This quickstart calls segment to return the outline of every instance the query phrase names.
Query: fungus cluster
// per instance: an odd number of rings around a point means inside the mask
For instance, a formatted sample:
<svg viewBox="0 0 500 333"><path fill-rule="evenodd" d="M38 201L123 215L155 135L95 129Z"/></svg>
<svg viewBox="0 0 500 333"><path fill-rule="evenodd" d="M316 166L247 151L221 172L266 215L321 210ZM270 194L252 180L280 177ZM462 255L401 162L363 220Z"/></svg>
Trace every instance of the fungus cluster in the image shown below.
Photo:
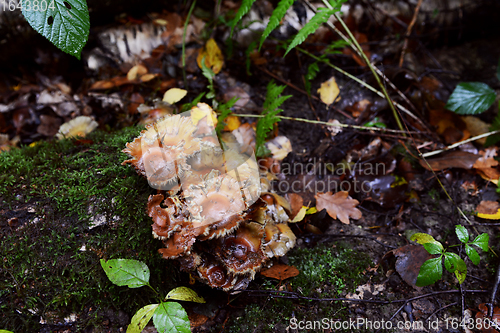
<svg viewBox="0 0 500 333"><path fill-rule="evenodd" d="M159 251L165 259L177 259L182 270L192 272L209 285L226 291L245 288L264 264L270 265L270 258L282 256L295 245L295 236L288 226L290 208L288 203L283 197L267 191L265 182L261 185L259 170L253 154L248 154L249 148L241 145L231 133L224 133L219 141L215 132L216 115L208 105L200 103L189 112L165 117L151 124L132 142L123 151L132 157L122 164L132 164L138 173L147 177L150 186L157 189L159 193L148 197L147 212L153 221L152 228L154 237L162 240L164 247Z"/></svg>

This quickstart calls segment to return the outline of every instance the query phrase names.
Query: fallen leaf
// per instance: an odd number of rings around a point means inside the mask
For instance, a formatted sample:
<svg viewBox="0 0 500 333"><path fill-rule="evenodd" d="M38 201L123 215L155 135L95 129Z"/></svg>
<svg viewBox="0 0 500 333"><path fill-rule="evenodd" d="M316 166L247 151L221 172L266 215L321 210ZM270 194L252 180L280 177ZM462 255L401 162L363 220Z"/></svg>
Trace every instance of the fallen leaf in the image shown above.
<svg viewBox="0 0 500 333"><path fill-rule="evenodd" d="M482 151L480 151L481 157L480 156L474 164L473 168L477 169L479 174L486 180L498 180L500 177L500 173L497 167L499 163L494 158L497 154L495 146Z"/></svg>
<svg viewBox="0 0 500 333"><path fill-rule="evenodd" d="M293 266L290 266L282 264L276 264L271 267L272 268L265 269L261 271L261 275L265 276L266 277L273 278L281 281L299 275L299 270Z"/></svg>
<svg viewBox="0 0 500 333"><path fill-rule="evenodd" d="M197 62L200 69L202 69L202 61L205 57L205 65L209 68L211 68L214 74L218 74L221 70L224 63L224 58L220 49L214 39L210 38L205 45L200 51L197 58Z"/></svg>
<svg viewBox="0 0 500 333"><path fill-rule="evenodd" d="M232 131L237 129L241 124L240 117L234 116L229 116L225 118L224 122L226 125L224 128L225 131Z"/></svg>
<svg viewBox="0 0 500 333"><path fill-rule="evenodd" d="M356 118L363 113L366 109L371 103L368 99L364 99L354 103L352 106L347 106L346 109L348 111Z"/></svg>
<svg viewBox="0 0 500 333"><path fill-rule="evenodd" d="M147 73L149 74L145 74L140 77L140 81L144 83L147 82L151 81L152 80L156 77L160 75L159 74Z"/></svg>
<svg viewBox="0 0 500 333"><path fill-rule="evenodd" d="M474 116L465 116L461 118L464 121L471 136L476 136L490 132L489 131L490 125L478 118ZM483 145L487 142L486 141L487 138L482 138L477 140L475 141Z"/></svg>
<svg viewBox="0 0 500 333"><path fill-rule="evenodd" d="M485 303L478 304L478 310L479 310L476 314L476 322L484 324L480 328L482 333L498 333L498 331L493 328L495 322L496 326L500 323L500 307L494 307L493 314L492 318L488 318L488 307Z"/></svg>
<svg viewBox="0 0 500 333"><path fill-rule="evenodd" d="M330 124L327 128L331 133L331 135L332 137L342 132L343 128L340 126L338 126L342 124L336 119L331 119L327 122Z"/></svg>
<svg viewBox="0 0 500 333"><path fill-rule="evenodd" d="M479 205L476 207L477 215L478 217L486 219L495 220L499 220L500 218L500 204L496 201L481 201Z"/></svg>
<svg viewBox="0 0 500 333"><path fill-rule="evenodd" d="M362 217L362 213L355 207L359 204L358 200L353 199L349 196L347 191L341 191L334 194L330 192L326 193L317 193L315 196L317 202L316 206L319 211L326 209L328 214L334 219L338 219L345 224L349 224L349 218L358 219Z"/></svg>
<svg viewBox="0 0 500 333"><path fill-rule="evenodd" d="M290 140L285 136L278 136L273 139L265 143L266 147L271 151L273 159L280 161L284 159L291 151L292 153L292 148Z"/></svg>
<svg viewBox="0 0 500 333"><path fill-rule="evenodd" d="M328 106L336 101L338 96L339 96L340 91L334 77L332 76L329 80L322 83L320 88L316 91L320 94L320 100Z"/></svg>
<svg viewBox="0 0 500 333"><path fill-rule="evenodd" d="M302 209L303 205L303 199L299 194L293 193L288 193L284 196L290 203L291 211L290 218L294 218L299 212Z"/></svg>
<svg viewBox="0 0 500 333"><path fill-rule="evenodd" d="M186 90L177 88L172 88L165 92L165 93L163 97L163 101L168 103L172 105L176 103L186 96L187 92Z"/></svg>
<svg viewBox="0 0 500 333"><path fill-rule="evenodd" d="M430 167L426 164L424 160L420 160L419 162L421 166L428 170L438 171L443 170L449 168L460 168L468 170L472 168L474 164L477 160L479 156L478 155L462 151L452 151L454 152L444 153L440 156L435 158L427 159L427 161Z"/></svg>
<svg viewBox="0 0 500 333"><path fill-rule="evenodd" d="M424 262L434 257L428 253L422 245L407 245L391 251L396 258L395 268L403 280L414 288L419 289L416 285L417 278L420 271L420 268Z"/></svg>
<svg viewBox="0 0 500 333"><path fill-rule="evenodd" d="M306 214L308 207L304 206L302 206L298 213L296 215L290 222L291 223L295 223L299 222L303 220Z"/></svg>
<svg viewBox="0 0 500 333"><path fill-rule="evenodd" d="M135 65L128 71L127 75L127 79L130 81L136 80L136 79L145 74L149 72L148 71L147 68L143 65Z"/></svg>

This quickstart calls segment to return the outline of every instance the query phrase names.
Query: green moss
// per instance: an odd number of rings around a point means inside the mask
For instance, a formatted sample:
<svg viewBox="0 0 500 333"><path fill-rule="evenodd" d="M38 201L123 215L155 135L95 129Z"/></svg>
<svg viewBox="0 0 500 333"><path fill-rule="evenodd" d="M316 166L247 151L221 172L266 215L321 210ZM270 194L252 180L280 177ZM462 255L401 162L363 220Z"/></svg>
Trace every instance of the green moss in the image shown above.
<svg viewBox="0 0 500 333"><path fill-rule="evenodd" d="M299 275L288 280L289 289L298 293L302 296L312 298L336 298L343 297L349 292L354 291L357 286L367 279L362 273L372 262L366 254L352 250L347 244L338 243L334 245L321 245L312 249L300 248L292 250L288 255L289 263L299 269ZM252 298L241 313L230 320L227 326L227 330L234 333L245 332L280 332L285 331L291 319L316 321L325 318L348 318L350 310L341 302L323 302L312 300L270 298ZM259 287L260 290L278 290L283 283L267 278Z"/></svg>
<svg viewBox="0 0 500 333"><path fill-rule="evenodd" d="M0 327L16 331L36 331L41 317L63 318L73 312L84 314L88 318L79 318L79 323L84 326L102 322L99 318L101 312L108 308L120 309L132 314L140 307L155 301L153 295L144 290L131 290L113 285L108 281L99 264L99 258L131 258L144 261L151 269L151 283L167 291L178 284L169 263L156 254L161 243L152 239L150 226L152 222L145 212L148 195L155 192L148 185L146 180L138 176L132 168L120 164L127 156L120 150L139 133L140 129L128 128L116 133L95 132L85 138L93 142L66 140L41 143L33 147L25 147L0 154L0 209L5 217L1 221L2 244L0 254L3 259L0 271ZM6 223L11 218L17 218L17 228L11 229ZM93 227L93 223L106 220L101 226Z"/></svg>

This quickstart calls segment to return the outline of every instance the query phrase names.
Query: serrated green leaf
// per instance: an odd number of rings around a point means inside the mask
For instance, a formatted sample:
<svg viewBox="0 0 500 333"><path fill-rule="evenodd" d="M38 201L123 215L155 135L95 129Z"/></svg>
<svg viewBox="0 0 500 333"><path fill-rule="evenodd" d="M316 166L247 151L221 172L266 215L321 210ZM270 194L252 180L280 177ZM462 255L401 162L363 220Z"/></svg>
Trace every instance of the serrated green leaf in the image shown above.
<svg viewBox="0 0 500 333"><path fill-rule="evenodd" d="M423 233L416 233L412 235L410 239L411 241L415 241L418 243L423 245L427 243L431 243L435 244L439 247L440 247L442 253L443 248L442 244L433 238L431 235Z"/></svg>
<svg viewBox="0 0 500 333"><path fill-rule="evenodd" d="M474 240L474 241L469 244L472 244L479 247L480 248L484 251L486 252L488 251L489 235L485 233L478 235Z"/></svg>
<svg viewBox="0 0 500 333"><path fill-rule="evenodd" d="M493 103L496 97L495 91L485 83L477 82L463 82L458 84L449 99L445 107L450 110L458 114L473 114L471 115L479 114L487 110Z"/></svg>
<svg viewBox="0 0 500 333"><path fill-rule="evenodd" d="M455 231L458 238L464 244L468 242L469 238L469 234L466 228L460 225L456 225Z"/></svg>
<svg viewBox="0 0 500 333"><path fill-rule="evenodd" d="M443 247L438 245L442 245L441 244L431 243L426 243L422 245L424 246L424 248L431 254L441 254L443 250Z"/></svg>
<svg viewBox="0 0 500 333"><path fill-rule="evenodd" d="M166 300L175 300L188 301L200 303L206 303L206 301L196 293L196 292L189 288L185 287L179 287L172 289L167 295L165 299Z"/></svg>
<svg viewBox="0 0 500 333"><path fill-rule="evenodd" d="M280 23L280 22L285 15L288 9L291 7L295 0L281 0L273 12L269 20L269 22L262 35L260 41L259 48L259 52L262 45L265 40L269 35Z"/></svg>
<svg viewBox="0 0 500 333"><path fill-rule="evenodd" d="M478 265L480 261L480 257L476 250L469 245L467 243L465 246L465 250L467 255L472 262L476 265Z"/></svg>
<svg viewBox="0 0 500 333"><path fill-rule="evenodd" d="M464 281L466 277L467 272L467 268L465 263L460 257L457 263L457 270L455 270L455 275L457 278L459 282L459 284L462 284Z"/></svg>
<svg viewBox="0 0 500 333"><path fill-rule="evenodd" d="M446 252L444 255L444 263L446 270L450 272L450 273L454 273L457 270L458 266L458 262L460 258L456 253L450 252Z"/></svg>
<svg viewBox="0 0 500 333"><path fill-rule="evenodd" d="M318 10L312 19L304 25L294 38L288 47L284 55L286 56L288 52L305 41L308 36L316 31L320 25L327 22L331 15L332 15L339 10L335 9L330 10L325 8L319 8Z"/></svg>
<svg viewBox="0 0 500 333"><path fill-rule="evenodd" d="M292 96L290 95L284 96L280 96L286 86L278 86L271 80L267 87L267 91L266 98L263 105L263 117L258 120L256 127L256 156L264 156L269 152L264 144L268 134L273 128L274 124L280 121L280 118L276 115L283 110L277 108L285 101Z"/></svg>
<svg viewBox="0 0 500 333"><path fill-rule="evenodd" d="M230 24L231 28L230 37L232 38L233 33L236 26L243 16L247 14L250 11L251 7L256 0L243 0L241 5L236 14L234 18L231 22Z"/></svg>
<svg viewBox="0 0 500 333"><path fill-rule="evenodd" d="M175 302L162 302L158 307L155 312L153 316L153 322L155 327L159 333L171 332L176 333L191 333L190 326L188 316L186 312L179 303Z"/></svg>
<svg viewBox="0 0 500 333"><path fill-rule="evenodd" d="M307 72L305 76L305 88L306 92L310 95L311 93L311 81L314 80L319 72L319 67L318 62L314 62L309 65L308 68Z"/></svg>
<svg viewBox="0 0 500 333"><path fill-rule="evenodd" d="M416 285L420 287L425 286L432 284L441 279L442 275L442 270L441 257L427 260L421 267L417 278Z"/></svg>
<svg viewBox="0 0 500 333"><path fill-rule="evenodd" d="M110 281L119 286L127 286L130 288L137 288L148 284L150 273L147 265L137 260L129 259L113 259L108 261L101 259L100 261L101 265Z"/></svg>
<svg viewBox="0 0 500 333"><path fill-rule="evenodd" d="M159 304L151 304L146 306L145 306L137 311L132 318L130 324L128 325L126 333L141 333L144 328L149 322Z"/></svg>
<svg viewBox="0 0 500 333"><path fill-rule="evenodd" d="M85 0L40 0L35 2L35 0L23 0L22 5L22 13L30 25L39 33L45 37L53 44L61 50L80 59L81 52L88 39L90 25L88 8Z"/></svg>

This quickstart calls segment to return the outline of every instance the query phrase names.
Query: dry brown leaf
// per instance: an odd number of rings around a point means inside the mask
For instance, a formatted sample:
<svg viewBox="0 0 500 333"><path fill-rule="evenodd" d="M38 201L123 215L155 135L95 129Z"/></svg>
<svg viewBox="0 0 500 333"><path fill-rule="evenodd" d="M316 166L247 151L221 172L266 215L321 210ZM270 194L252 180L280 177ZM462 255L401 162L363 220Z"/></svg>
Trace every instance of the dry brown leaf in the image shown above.
<svg viewBox="0 0 500 333"><path fill-rule="evenodd" d="M497 154L495 146L480 152L482 156L474 163L473 168L477 169L479 174L484 178L488 180L498 180L500 177L500 173L497 167L499 163L494 158Z"/></svg>
<svg viewBox="0 0 500 333"><path fill-rule="evenodd" d="M452 151L454 152L444 153L440 156L435 158L427 159L427 161L433 171L438 171L443 170L449 168L454 168L471 169L478 158L478 155L462 151ZM430 170L429 166L425 162L424 160L420 160L420 165L426 169Z"/></svg>
<svg viewBox="0 0 500 333"><path fill-rule="evenodd" d="M148 73L148 69L143 65L139 65L141 64L133 66L128 72L127 75L127 79L130 81L132 81L145 74Z"/></svg>
<svg viewBox="0 0 500 333"><path fill-rule="evenodd" d="M359 204L358 200L353 199L349 196L347 191L341 191L334 194L330 192L326 193L317 193L315 196L317 202L316 206L319 211L326 209L328 214L334 219L338 219L345 224L349 224L349 218L358 219L362 217L362 212L355 207Z"/></svg>
<svg viewBox="0 0 500 333"><path fill-rule="evenodd" d="M493 314L492 318L488 318L488 307L486 304L482 303L478 305L478 310L479 310L476 314L476 322L481 323L485 323L480 327L478 327L482 333L498 333L498 331L494 329L494 327L493 323L499 324L500 320L500 308L495 306L493 310ZM490 323L490 325L483 325L487 323Z"/></svg>
<svg viewBox="0 0 500 333"><path fill-rule="evenodd" d="M299 270L293 266L290 266L282 264L276 264L271 267L272 268L265 269L261 271L261 275L265 276L266 277L277 279L281 281L289 278L297 276L299 274Z"/></svg>
<svg viewBox="0 0 500 333"><path fill-rule="evenodd" d="M489 132L490 125L478 118L474 116L465 116L461 118L466 124L468 132L469 131L471 136L477 136ZM483 145L486 143L486 138L482 138L477 140L475 141Z"/></svg>
<svg viewBox="0 0 500 333"><path fill-rule="evenodd" d="M483 214L492 215L497 213L499 208L500 208L500 204L496 201L481 201L479 205L477 206L476 210L479 214Z"/></svg>

